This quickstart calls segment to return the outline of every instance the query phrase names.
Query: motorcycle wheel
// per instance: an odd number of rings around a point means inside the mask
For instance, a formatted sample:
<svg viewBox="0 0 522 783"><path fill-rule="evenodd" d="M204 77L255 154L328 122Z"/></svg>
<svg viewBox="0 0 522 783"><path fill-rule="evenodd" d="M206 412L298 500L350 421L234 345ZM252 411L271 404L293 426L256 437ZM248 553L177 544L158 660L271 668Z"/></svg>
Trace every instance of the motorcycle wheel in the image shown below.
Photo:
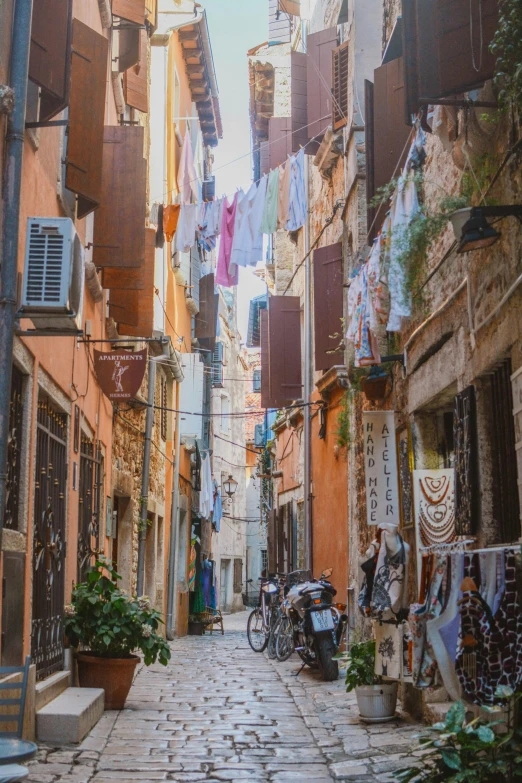
<svg viewBox="0 0 522 783"><path fill-rule="evenodd" d="M287 617L283 617L280 622L277 630L276 639L276 657L279 662L284 662L291 656L294 651L293 628L291 620Z"/></svg>
<svg viewBox="0 0 522 783"><path fill-rule="evenodd" d="M254 652L260 653L264 651L268 643L268 635L265 631L261 609L258 607L253 610L249 616L247 624L247 635L249 643Z"/></svg>
<svg viewBox="0 0 522 783"><path fill-rule="evenodd" d="M319 667L323 680L328 682L337 680L339 676L338 662L332 658L336 653L336 648L331 634L321 638L317 638L315 643Z"/></svg>

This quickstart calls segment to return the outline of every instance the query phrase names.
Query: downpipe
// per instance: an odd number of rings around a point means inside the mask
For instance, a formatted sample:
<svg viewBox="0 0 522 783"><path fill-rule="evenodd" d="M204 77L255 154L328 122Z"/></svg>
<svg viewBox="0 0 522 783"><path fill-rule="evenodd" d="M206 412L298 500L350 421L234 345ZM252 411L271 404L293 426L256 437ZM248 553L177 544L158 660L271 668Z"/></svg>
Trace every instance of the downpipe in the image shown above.
<svg viewBox="0 0 522 783"><path fill-rule="evenodd" d="M142 474L142 485L140 501L140 512L137 573L137 595L142 596L144 592L146 542L148 519L148 500L150 481L150 461L152 437L152 432L154 421L154 408L156 377L156 362L163 357L150 357L149 361L148 374L148 393L144 447Z"/></svg>
<svg viewBox="0 0 522 783"><path fill-rule="evenodd" d="M33 0L16 0L15 5L12 32L10 64L10 84L15 96L14 109L7 122L6 145L6 157L3 188L4 207L3 214L2 253L0 276L0 547L4 521L7 479L7 458L13 351L17 301L17 275L19 224L27 91Z"/></svg>
<svg viewBox="0 0 522 783"><path fill-rule="evenodd" d="M178 582L178 561L177 552L179 544L179 486L180 464L180 453L181 443L179 403L179 384L178 384L176 424L175 459L171 506L171 524L169 550L168 583L166 628L166 640L173 641L176 635L177 615L176 587Z"/></svg>

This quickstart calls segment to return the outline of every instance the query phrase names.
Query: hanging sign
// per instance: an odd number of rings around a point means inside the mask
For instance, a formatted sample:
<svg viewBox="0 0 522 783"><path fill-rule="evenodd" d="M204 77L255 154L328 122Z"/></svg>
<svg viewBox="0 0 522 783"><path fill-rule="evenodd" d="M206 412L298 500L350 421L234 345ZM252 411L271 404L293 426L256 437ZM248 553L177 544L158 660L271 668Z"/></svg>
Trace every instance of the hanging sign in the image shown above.
<svg viewBox="0 0 522 783"><path fill-rule="evenodd" d="M143 381L147 362L147 350L131 353L122 351L106 353L94 350L94 366L98 382L104 394L111 400L116 401L127 400L135 397Z"/></svg>
<svg viewBox="0 0 522 783"><path fill-rule="evenodd" d="M386 523L400 525L398 474L397 463L395 425L394 411L363 411L364 451L368 525L377 525Z"/></svg>

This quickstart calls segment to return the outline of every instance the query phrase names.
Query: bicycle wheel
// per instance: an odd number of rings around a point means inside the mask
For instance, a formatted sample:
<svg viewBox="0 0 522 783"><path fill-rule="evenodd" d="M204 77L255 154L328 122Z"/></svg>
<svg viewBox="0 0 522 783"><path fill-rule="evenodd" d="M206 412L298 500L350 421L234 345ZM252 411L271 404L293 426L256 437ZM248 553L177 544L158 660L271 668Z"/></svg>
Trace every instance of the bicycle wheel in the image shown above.
<svg viewBox="0 0 522 783"><path fill-rule="evenodd" d="M253 651L259 653L264 651L268 643L269 635L266 630L264 625L262 613L260 607L256 607L249 616L247 624L247 635L249 643Z"/></svg>
<svg viewBox="0 0 522 783"><path fill-rule="evenodd" d="M287 617L282 617L278 625L276 640L276 656L278 661L282 662L287 660L291 656L294 651L293 626L291 620Z"/></svg>
<svg viewBox="0 0 522 783"><path fill-rule="evenodd" d="M279 625L280 619L279 615L275 612L273 612L271 617L269 638L268 642L267 653L269 658L275 660L276 658L276 638L277 630Z"/></svg>

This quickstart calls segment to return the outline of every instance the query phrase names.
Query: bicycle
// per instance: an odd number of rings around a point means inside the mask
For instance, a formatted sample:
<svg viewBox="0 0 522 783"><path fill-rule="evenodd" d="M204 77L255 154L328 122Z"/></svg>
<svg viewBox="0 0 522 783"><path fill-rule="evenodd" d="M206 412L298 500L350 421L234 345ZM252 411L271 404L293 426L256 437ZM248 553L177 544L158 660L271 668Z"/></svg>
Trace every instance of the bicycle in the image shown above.
<svg viewBox="0 0 522 783"><path fill-rule="evenodd" d="M265 650L271 638L275 641L274 630L274 624L277 617L277 608L279 603L280 583L274 578L261 579L259 594L256 600L257 604L249 616L247 623L247 638L253 651L260 653ZM246 592L243 596L243 602L247 607L252 599ZM273 648L268 651L275 656L275 644Z"/></svg>

